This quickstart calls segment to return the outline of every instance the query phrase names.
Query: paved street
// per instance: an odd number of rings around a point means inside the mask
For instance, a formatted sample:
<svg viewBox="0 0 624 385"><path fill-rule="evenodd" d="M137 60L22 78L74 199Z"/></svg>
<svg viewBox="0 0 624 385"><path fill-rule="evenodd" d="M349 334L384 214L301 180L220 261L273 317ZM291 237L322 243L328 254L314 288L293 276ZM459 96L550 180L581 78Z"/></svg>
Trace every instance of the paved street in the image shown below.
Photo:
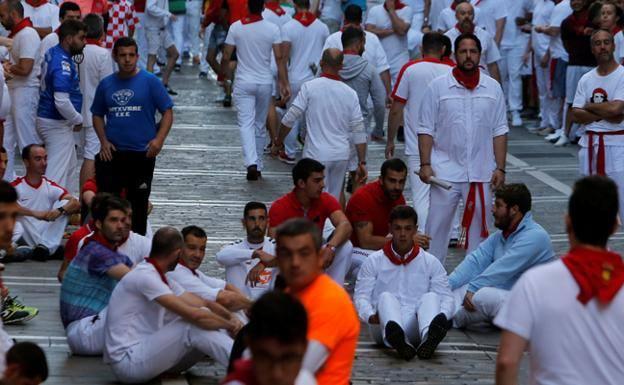
<svg viewBox="0 0 624 385"><path fill-rule="evenodd" d="M223 269L214 261L214 253L223 245L240 237L242 230L239 219L245 202L253 199L268 203L291 189L290 167L272 159L267 159L263 179L252 184L246 181L234 108L226 109L212 101L219 95L213 80L198 80L195 69L185 66L180 74L174 75L170 84L181 94L175 98L175 123L165 147L158 159L151 199L155 207L150 219L155 229L163 225L182 226L194 224L204 227L209 235L207 258L202 270L209 274L223 277ZM453 330L441 345L435 358L426 362L417 360L407 363L399 360L389 351L374 348L364 328L358 347L353 377L353 384L492 384L494 380L494 366L499 333L489 328L465 332ZM8 264L4 276L5 284L26 304L40 308L40 315L26 325L6 326L6 330L16 339L35 341L46 347L52 375L47 384L104 384L115 383L112 374L99 358L70 357L58 312L58 299L60 286L56 280L57 262ZM551 233L553 244L559 254L567 249L563 218L570 187L577 176L576 147L556 148L522 129L513 129L510 136L507 178L509 182L525 182L533 194L534 217ZM196 367L186 379L164 380L163 383L217 384L224 370L207 361ZM374 144L369 147L370 178L377 177L383 158L383 144ZM463 253L457 251L446 261L449 272L462 259ZM619 250L624 242L623 233L618 233L612 246ZM402 154L404 146L399 146L398 153ZM522 377L526 381L526 368ZM406 190L406 198L412 194Z"/></svg>

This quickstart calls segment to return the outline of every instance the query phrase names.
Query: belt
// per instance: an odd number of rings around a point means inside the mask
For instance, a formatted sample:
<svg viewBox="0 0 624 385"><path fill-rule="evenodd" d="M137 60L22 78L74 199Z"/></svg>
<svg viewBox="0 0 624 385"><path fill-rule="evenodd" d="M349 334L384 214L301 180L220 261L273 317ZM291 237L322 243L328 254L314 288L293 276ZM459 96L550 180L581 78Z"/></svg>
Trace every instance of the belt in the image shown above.
<svg viewBox="0 0 624 385"><path fill-rule="evenodd" d="M593 143L594 135L598 135L598 150L596 164L596 174L604 176L606 175L605 168L605 155L604 136L624 135L624 130L617 131L600 132L590 131L585 131L588 135L589 144L588 145L588 160L589 174L592 175L593 157Z"/></svg>

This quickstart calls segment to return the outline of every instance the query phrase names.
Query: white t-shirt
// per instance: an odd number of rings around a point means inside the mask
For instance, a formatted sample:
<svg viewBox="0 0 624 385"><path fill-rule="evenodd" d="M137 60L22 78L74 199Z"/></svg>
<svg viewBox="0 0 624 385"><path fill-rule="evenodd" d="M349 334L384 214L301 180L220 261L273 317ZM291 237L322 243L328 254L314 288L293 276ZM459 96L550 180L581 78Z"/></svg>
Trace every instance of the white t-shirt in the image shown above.
<svg viewBox="0 0 624 385"><path fill-rule="evenodd" d="M11 105L11 100L8 89L6 80L4 74L4 68L0 66L0 80L1 88L0 111L0 120L6 120L9 114Z"/></svg>
<svg viewBox="0 0 624 385"><path fill-rule="evenodd" d="M608 306L600 305L594 298L585 305L578 301L579 286L563 262L558 260L534 268L526 272L513 287L507 300L494 321L497 326L520 336L529 342L530 377L529 383L533 385L586 385L590 384L613 385L621 385L624 377L624 355L622 351L624 344L624 330L621 325L624 318L624 290L620 290Z"/></svg>
<svg viewBox="0 0 624 385"><path fill-rule="evenodd" d="M33 7L24 1L20 1L24 9L24 18L29 17L35 28L51 28L53 32L60 26L59 11L59 7L49 2L37 7Z"/></svg>
<svg viewBox="0 0 624 385"><path fill-rule="evenodd" d="M30 185L25 177L18 177L11 183L15 188L17 192L19 205L28 209L38 211L48 211L52 209L54 204L60 200L64 196L68 194L68 191L54 182L49 180L45 177L43 177L40 185L36 186ZM18 220L23 223L28 223L32 224L27 228L36 228L36 223L41 221L31 216L20 216Z"/></svg>
<svg viewBox="0 0 624 385"><path fill-rule="evenodd" d="M151 240L143 235L131 231L127 240L122 244L118 248L118 252L127 256L128 256L135 266L140 263L149 256L151 249Z"/></svg>
<svg viewBox="0 0 624 385"><path fill-rule="evenodd" d="M407 34L401 36L395 33L379 39L384 50L390 67L390 71L393 79L395 79L402 66L409 61L409 56L407 40ZM373 25L378 28L387 29L392 29L392 24L389 15L382 4L372 7L369 12L366 22L367 25ZM396 12L400 19L407 23L411 23L413 13L410 7L406 6Z"/></svg>
<svg viewBox="0 0 624 385"><path fill-rule="evenodd" d="M532 24L535 26L547 26L550 22L552 13L555 7L554 1L549 0L535 0L535 6L533 10ZM535 32L535 28L533 26L531 34L531 42L534 53L537 57L539 61L544 54L545 54L549 47L551 37L543 33L539 33Z"/></svg>
<svg viewBox="0 0 624 385"><path fill-rule="evenodd" d="M437 19L437 23L438 23L435 27L436 30L440 30L445 32L451 29L457 24L456 11L450 8L450 6L442 10L442 11ZM480 25L480 16L479 18L481 12L478 8L474 8L474 21L475 25Z"/></svg>
<svg viewBox="0 0 624 385"><path fill-rule="evenodd" d="M426 86L434 79L447 73L452 68L448 65L424 60L425 61L415 61L405 65L401 70L392 94L392 99L405 103L404 115L405 129L405 155L419 155L417 132L417 124L423 97L426 90Z"/></svg>
<svg viewBox="0 0 624 385"><path fill-rule="evenodd" d="M319 63L323 50L323 46L329 35L328 27L324 23L317 19L307 27L297 20L291 19L282 28L282 34L283 42L290 42L290 55L288 69L288 78L291 83L302 83L315 77L310 66L314 64L320 70Z"/></svg>
<svg viewBox="0 0 624 385"><path fill-rule="evenodd" d="M437 29L439 22L440 16L443 10L448 7L452 4L453 0L433 0L430 5L429 22L433 29Z"/></svg>
<svg viewBox="0 0 624 385"><path fill-rule="evenodd" d="M38 63L34 64L41 67L44 61L45 55L49 49L59 44L59 38L57 32L52 32L44 37L41 41L39 48L39 52Z"/></svg>
<svg viewBox="0 0 624 385"><path fill-rule="evenodd" d="M624 34L620 29L614 36L615 49L614 53L615 59L618 63L622 64L622 63L624 59Z"/></svg>
<svg viewBox="0 0 624 385"><path fill-rule="evenodd" d="M271 56L274 56L273 45L281 43L281 37L279 27L271 22L265 20L244 24L240 20L232 24L228 32L225 43L236 47L236 52L238 60L236 72L236 81L248 84L273 84L273 75L270 68Z"/></svg>
<svg viewBox="0 0 624 385"><path fill-rule="evenodd" d="M526 18L532 11L534 7L533 4L533 0L515 0L506 2L507 12L507 21L506 21L501 42L501 48L512 48L524 51L529 41L530 34L521 31L520 27L516 25L515 19L520 18Z"/></svg>
<svg viewBox="0 0 624 385"><path fill-rule="evenodd" d="M105 363L113 363L121 361L124 357L128 349L137 344L144 338L148 338L155 332L161 329L165 324L165 315L169 312L154 300L165 295L180 295L185 291L176 281L168 280L168 285L162 280L158 272L150 262L142 262L123 277L116 286L110 298L104 330L105 336L104 359Z"/></svg>
<svg viewBox="0 0 624 385"><path fill-rule="evenodd" d="M178 263L175 270L167 273L167 278L175 281L186 291L194 294L206 300L212 301L216 301L218 294L221 290L225 289L226 283L224 280L210 277L198 270L195 271L195 275L189 268Z"/></svg>
<svg viewBox="0 0 624 385"><path fill-rule="evenodd" d="M343 14L341 7L341 0L322 0L321 17L324 19L330 19L335 20L339 22L342 20Z"/></svg>
<svg viewBox="0 0 624 385"><path fill-rule="evenodd" d="M472 0L472 3L479 12L479 19L477 25L489 32L492 36L496 37L496 21L504 18L508 18L506 24L509 22L507 6L512 1L500 0Z"/></svg>
<svg viewBox="0 0 624 385"><path fill-rule="evenodd" d="M96 89L100 81L105 77L113 73L113 65L111 53L109 50L94 44L88 44L84 46L83 55L83 61L78 65L80 77L80 90L83 97L82 108L83 124L87 127L92 127L92 115L90 109L92 104Z"/></svg>
<svg viewBox="0 0 624 385"><path fill-rule="evenodd" d="M549 25L551 27L555 27L560 28L562 23L568 16L572 14L572 9L570 5L570 0L564 0L555 6L551 14ZM550 45L551 57L555 59L561 59L567 62L569 59L568 54L563 45L560 32L558 35L550 38Z"/></svg>
<svg viewBox="0 0 624 385"><path fill-rule="evenodd" d="M481 42L482 50L479 66L483 71L489 75L489 73L487 65L497 62L501 59L500 51L495 43L493 36L483 29L477 26L474 30L474 33ZM451 41L451 46L454 47L455 39L461 35L461 32L455 27L452 28L444 34L449 37Z"/></svg>
<svg viewBox="0 0 624 385"><path fill-rule="evenodd" d="M389 69L388 59L379 39L376 35L368 31L365 31L365 50L362 57L370 63L376 68L378 73L381 73ZM342 32L338 31L328 37L323 48L323 51L328 48L336 48L342 50L343 48L341 40Z"/></svg>
<svg viewBox="0 0 624 385"><path fill-rule="evenodd" d="M292 18L285 10L285 14L279 15L273 11L267 8L266 7L262 13L262 15L263 19L268 21L276 25L281 29L286 23L292 19Z"/></svg>
<svg viewBox="0 0 624 385"><path fill-rule="evenodd" d="M18 63L19 59L33 59L34 63L33 67L29 75L25 76L15 76L7 82L9 89L20 87L39 87L39 75L41 71L40 66L36 65L39 61L39 55L40 39L35 29L30 27L26 27L20 31L14 36L12 46L10 50L10 62L14 64Z"/></svg>

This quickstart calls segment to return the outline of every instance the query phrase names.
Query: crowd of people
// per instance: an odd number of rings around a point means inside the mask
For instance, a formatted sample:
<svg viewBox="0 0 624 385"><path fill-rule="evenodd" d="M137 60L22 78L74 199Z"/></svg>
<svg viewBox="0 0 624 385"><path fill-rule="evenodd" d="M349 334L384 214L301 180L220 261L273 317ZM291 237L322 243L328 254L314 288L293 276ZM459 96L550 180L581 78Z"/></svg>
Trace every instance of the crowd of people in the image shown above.
<svg viewBox="0 0 624 385"><path fill-rule="evenodd" d="M2 146L0 153L0 238L3 262L60 260L60 317L74 355L101 355L121 383L144 382L165 373L183 372L208 356L228 369L223 384L349 384L361 325L379 346L391 348L401 360L431 359L450 329L491 323L503 330L496 363L496 384L515 384L524 350L529 350L531 377L535 383L618 384L624 374L624 359L619 350L624 340L618 321L624 321L624 262L606 247L624 213L624 140L624 34L624 9L619 2L580 0L388 0L376 5L362 1L166 0L53 2L5 0L0 3L0 21L8 36L0 38L0 114ZM240 216L246 234L215 254L225 271L225 280L200 270L206 256L207 232L196 224L151 230L149 201L156 160L174 123L172 76L187 55L203 79L212 71L223 91L223 107L235 106L247 181L262 179L265 157L272 156L292 166L292 190L267 204L249 201ZM533 219L531 193L524 183L506 183L507 137L511 126L521 131L524 103L538 106L540 125L527 128L560 146L579 142L579 174L569 201L565 225L572 250L557 260L548 233ZM5 384L41 382L48 377L45 355L33 344L14 343L3 330L0 335ZM24 305L1 284L3 324L30 321L39 310ZM369 142L386 141L379 179L368 180ZM448 269L449 247L463 247L466 256L454 269ZM16 149L25 169L24 176L16 176ZM81 226L65 241L68 223ZM395 141L404 142L405 153L399 155ZM412 197L403 196L408 180Z"/></svg>

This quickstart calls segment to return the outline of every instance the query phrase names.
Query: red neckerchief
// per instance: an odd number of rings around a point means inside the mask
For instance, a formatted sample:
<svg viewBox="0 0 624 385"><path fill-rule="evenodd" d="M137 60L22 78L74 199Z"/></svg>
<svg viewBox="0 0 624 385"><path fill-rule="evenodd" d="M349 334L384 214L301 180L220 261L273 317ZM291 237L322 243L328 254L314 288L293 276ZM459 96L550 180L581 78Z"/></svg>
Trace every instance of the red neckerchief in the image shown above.
<svg viewBox="0 0 624 385"><path fill-rule="evenodd" d="M190 268L186 262L185 262L183 258L180 258L178 262L181 265L187 268L191 271L194 276L198 276L198 274L195 269Z"/></svg>
<svg viewBox="0 0 624 385"><path fill-rule="evenodd" d="M468 250L469 242L469 233L472 221L476 208L476 190L478 189L481 207L481 237L484 238L488 237L489 233L487 228L486 217L486 210L484 196L483 183L475 182L471 182L469 192L465 204L464 212L461 223L462 227L460 238L460 243L463 243L464 248ZM453 72L455 72L454 68Z"/></svg>
<svg viewBox="0 0 624 385"><path fill-rule="evenodd" d="M442 57L441 62L442 63L455 68L456 64L449 56L444 56L446 57Z"/></svg>
<svg viewBox="0 0 624 385"><path fill-rule="evenodd" d="M300 22L303 26L307 27L313 23L317 18L312 12L306 11L302 11L304 12L297 12L292 18Z"/></svg>
<svg viewBox="0 0 624 385"><path fill-rule="evenodd" d="M472 74L467 74L459 69L460 68L456 67L452 69L452 74L459 84L463 85L467 89L471 91L476 88L479 83L480 75L480 71L477 67Z"/></svg>
<svg viewBox="0 0 624 385"><path fill-rule="evenodd" d="M250 359L240 359L235 361L233 370L229 373L223 381L222 384L226 384L232 382L237 382L246 385L258 385L255 374L253 368L253 361Z"/></svg>
<svg viewBox="0 0 624 385"><path fill-rule="evenodd" d="M338 81L341 81L341 78L339 76L325 73L321 73L320 77L323 77Z"/></svg>
<svg viewBox="0 0 624 385"><path fill-rule="evenodd" d="M397 11L405 7L406 5L399 0L395 0L395 10ZM387 8L384 2L384 8L387 12Z"/></svg>
<svg viewBox="0 0 624 385"><path fill-rule="evenodd" d="M25 0L26 3L31 6L35 8L42 6L48 3L48 1L46 0Z"/></svg>
<svg viewBox="0 0 624 385"><path fill-rule="evenodd" d="M357 51L353 50L352 50L346 49L348 50L343 50L343 54L346 55L355 55L359 56L360 55Z"/></svg>
<svg viewBox="0 0 624 385"><path fill-rule="evenodd" d="M392 248L392 241L388 241L383 248L384 253L389 260L394 264L399 266L402 265L406 265L416 258L420 251L418 245L414 244L413 248L406 258L402 259L398 258Z"/></svg>
<svg viewBox="0 0 624 385"><path fill-rule="evenodd" d="M100 40L101 39L86 38L86 44L96 45L99 46L101 45Z"/></svg>
<svg viewBox="0 0 624 385"><path fill-rule="evenodd" d="M349 24L344 24L342 28L341 27L340 32L344 32L345 29L349 27L360 28L361 30L361 24L347 23Z"/></svg>
<svg viewBox="0 0 624 385"><path fill-rule="evenodd" d="M169 285L168 282L168 281L164 273L157 264L152 258L148 257L149 258L145 258L145 261L152 264L158 273L162 281L167 285Z"/></svg>
<svg viewBox="0 0 624 385"><path fill-rule="evenodd" d="M460 27L459 23L456 23L455 27L459 32L463 34L463 33L467 33L474 34L475 26L476 25L472 24L472 28L470 30L466 31L462 31L460 28Z"/></svg>
<svg viewBox="0 0 624 385"><path fill-rule="evenodd" d="M12 38L19 32L23 29L28 27L32 27L33 25L29 17L26 17L14 26L10 33L8 37Z"/></svg>
<svg viewBox="0 0 624 385"><path fill-rule="evenodd" d="M248 24L252 23L257 22L264 19L263 18L262 15L255 14L251 14L241 19L241 23L245 25Z"/></svg>
<svg viewBox="0 0 624 385"><path fill-rule="evenodd" d="M279 2L275 1L271 1L269 2L265 2L265 8L270 10L279 16L283 16L285 13L284 9L280 6Z"/></svg>
<svg viewBox="0 0 624 385"><path fill-rule="evenodd" d="M615 296L624 284L624 263L620 255L607 251L597 251L579 247L570 250L568 254L561 259L564 264L568 269L579 286L580 290L577 298L581 303L585 305L594 297L602 304L608 304Z"/></svg>
<svg viewBox="0 0 624 385"><path fill-rule="evenodd" d="M95 241L106 247L113 251L117 251L118 246L112 243L102 236L102 235L99 231L95 230L95 232L90 236L86 238L84 242L83 247L90 243L91 241Z"/></svg>

